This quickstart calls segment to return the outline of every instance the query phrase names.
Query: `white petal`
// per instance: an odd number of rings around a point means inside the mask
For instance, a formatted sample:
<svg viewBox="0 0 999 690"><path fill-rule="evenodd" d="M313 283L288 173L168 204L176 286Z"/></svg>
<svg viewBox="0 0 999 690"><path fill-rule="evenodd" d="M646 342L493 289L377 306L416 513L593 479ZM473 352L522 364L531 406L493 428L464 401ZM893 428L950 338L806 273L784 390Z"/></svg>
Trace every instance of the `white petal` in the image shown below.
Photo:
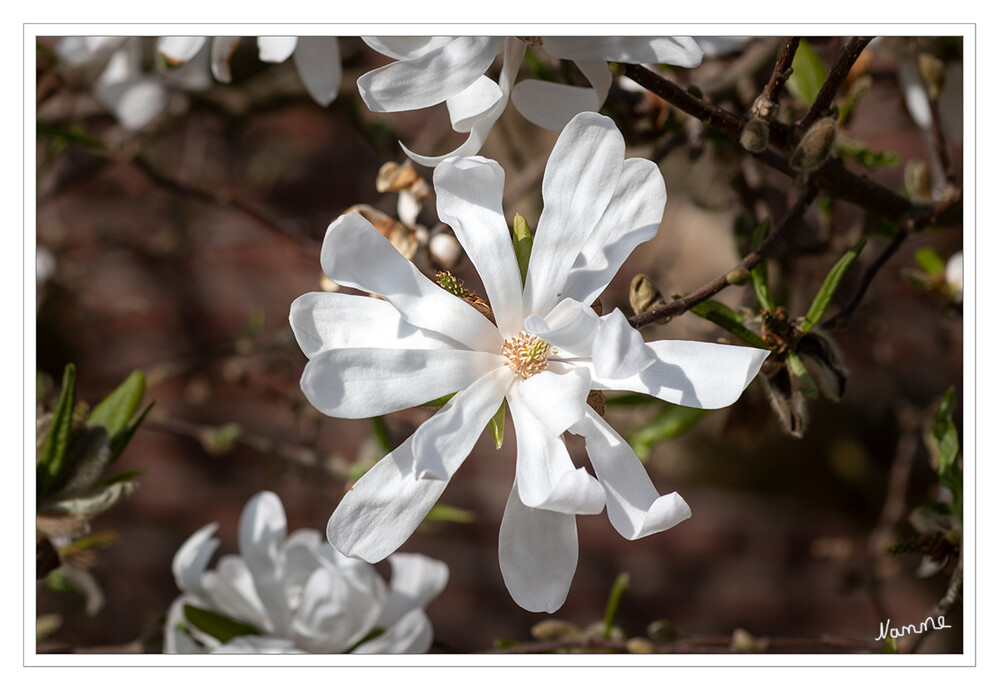
<svg viewBox="0 0 999 690"><path fill-rule="evenodd" d="M410 611L406 614L380 635L357 646L352 652L356 654L423 654L429 650L433 641L433 630L430 620L422 609L417 608Z"/></svg>
<svg viewBox="0 0 999 690"><path fill-rule="evenodd" d="M590 390L590 376L586 368L572 367L565 373L556 373L550 370L541 372L521 382L518 387L518 393L525 404L534 416L551 434L559 435L582 418L587 405L586 401Z"/></svg>
<svg viewBox="0 0 999 690"><path fill-rule="evenodd" d="M327 540L340 551L373 563L382 560L393 552L410 536L444 491L450 478L465 459L477 440L488 418L463 426L454 426L455 417L443 409L419 427L404 443L386 456L357 481L340 502L327 524ZM422 437L429 437L441 454L438 470L443 479L418 479L417 460L414 450L417 441L423 444ZM460 414L460 398L477 398L478 391L469 396L471 388L458 394L449 402L455 415ZM500 381L504 372L500 371L477 383L476 391L491 386L494 379ZM494 413L499 403L498 398L489 413ZM489 409L489 405L479 405L484 409Z"/></svg>
<svg viewBox="0 0 999 690"><path fill-rule="evenodd" d="M280 579L279 553L281 542L286 535L286 517L280 500L273 492L263 491L253 496L247 503L240 518L238 533L240 552L254 580L255 588L275 631L282 632L287 630L292 615Z"/></svg>
<svg viewBox="0 0 999 690"><path fill-rule="evenodd" d="M403 320L395 308L383 300L362 296L333 293L315 292L301 295L291 305L290 322L297 341L304 354L310 358L323 350L351 348L434 349L458 348L454 342L436 333L420 329Z"/></svg>
<svg viewBox="0 0 999 690"><path fill-rule="evenodd" d="M281 63L288 59L296 49L299 39L295 37L289 37L263 36L258 38L258 54L261 61L273 63Z"/></svg>
<svg viewBox="0 0 999 690"><path fill-rule="evenodd" d="M477 268L502 337L512 337L520 331L523 323L522 302L522 281L509 230L503 215L502 202L504 175L502 168L494 161L479 157L469 158L452 158L440 164L434 171L433 179L437 197L438 215L443 222L450 225L468 257Z"/></svg>
<svg viewBox="0 0 999 690"><path fill-rule="evenodd" d="M578 545L575 516L527 507L520 502L518 487L515 480L505 509L499 532L499 563L503 579L511 596L517 604L528 611L553 613L561 607L568 593L578 560Z"/></svg>
<svg viewBox="0 0 999 690"><path fill-rule="evenodd" d="M124 128L131 130L138 130L150 123L165 110L169 95L164 85L154 78L141 77L110 83L96 83L94 87L94 95L107 109L111 111Z"/></svg>
<svg viewBox="0 0 999 690"><path fill-rule="evenodd" d="M519 487L520 499L525 506L568 514L595 514L600 512L604 505L604 493L599 483L584 468L576 468L573 464L561 435L549 432L517 395L510 395L508 402L516 433L517 444L516 483Z"/></svg>
<svg viewBox="0 0 999 690"><path fill-rule="evenodd" d="M614 309L611 313L601 318L595 333L592 351L593 368L597 376L603 379L613 379L626 378L637 374L657 361L656 354L644 341L639 331L632 327L619 309Z"/></svg>
<svg viewBox="0 0 999 690"><path fill-rule="evenodd" d="M714 57L731 53L740 49L747 43L752 40L752 37L746 36L698 36L695 40L705 56L710 57Z"/></svg>
<svg viewBox="0 0 999 690"><path fill-rule="evenodd" d="M457 132L471 132L472 125L502 99L504 94L498 84L487 76L483 75L461 92L447 99L446 103L452 125L452 129Z"/></svg>
<svg viewBox="0 0 999 690"><path fill-rule="evenodd" d="M594 335L600 322L596 313L592 308L573 299L563 299L543 318L536 314L529 315L525 320L525 329L558 349L560 357L590 357Z"/></svg>
<svg viewBox="0 0 999 690"><path fill-rule="evenodd" d="M635 158L625 160L614 194L595 229L587 239L575 261L566 283L563 295L574 298L585 304L591 304L603 291L637 245L653 238L659 229L666 201L666 190L661 172L656 164L644 159Z"/></svg>
<svg viewBox="0 0 999 690"><path fill-rule="evenodd" d="M207 41L207 37L179 36L172 37L161 37L157 39L157 52L162 55L172 64L186 63L200 51Z"/></svg>
<svg viewBox="0 0 999 690"><path fill-rule="evenodd" d="M463 389L490 370L503 366L502 358L496 354L451 349L429 350L398 350L363 348L324 350L315 355L306 365L301 381L301 388L312 405L327 415L353 419L372 417L423 404Z"/></svg>
<svg viewBox="0 0 999 690"><path fill-rule="evenodd" d="M958 251L951 256L946 263L945 272L945 278L948 284L959 293L963 290L963 251Z"/></svg>
<svg viewBox="0 0 999 690"><path fill-rule="evenodd" d="M163 630L164 638L164 646L163 653L168 654L187 654L204 653L208 650L199 644L188 634L179 627L186 622L183 613L183 607L191 602L188 598L182 595L174 600L168 610Z"/></svg>
<svg viewBox="0 0 999 690"><path fill-rule="evenodd" d="M647 343L657 357L656 361L636 375L617 379L593 375L593 388L603 390L626 390L648 394L671 403L705 409L714 409L730 405L736 401L758 372L769 351L750 347L691 341L672 341L663 340Z"/></svg>
<svg viewBox="0 0 999 690"><path fill-rule="evenodd" d="M413 59L441 47L454 40L454 37L446 36L422 37L399 37L395 36L379 37L362 36L362 41L374 50L394 59L399 60Z"/></svg>
<svg viewBox="0 0 999 690"><path fill-rule="evenodd" d="M377 112L394 112L429 107L463 91L480 77L492 63L503 41L502 37L459 37L415 58L397 61L362 75L357 82L360 95L370 110Z"/></svg>
<svg viewBox="0 0 999 690"><path fill-rule="evenodd" d="M342 76L341 59L337 37L309 36L299 37L293 56L298 73L310 96L323 107L328 106L337 96Z"/></svg>
<svg viewBox="0 0 999 690"><path fill-rule="evenodd" d="M584 436L588 455L601 483L605 487L608 518L616 530L627 539L633 540L668 529L690 517L691 513L686 503L676 492L660 497L644 467L627 442L623 439L598 415L592 410L587 412L585 421L572 430Z"/></svg>
<svg viewBox="0 0 999 690"><path fill-rule="evenodd" d="M214 649L212 653L227 654L280 654L303 653L303 650L297 649L290 640L276 637L251 635L247 636L235 637L225 644Z"/></svg>
<svg viewBox="0 0 999 690"><path fill-rule="evenodd" d="M330 225L322 248L321 261L324 270L331 279L342 285L378 294L395 307L404 319L415 326L441 333L475 350L499 352L503 343L498 331L489 320L468 303L442 289L428 279L390 244L368 221L358 214L351 213L340 217Z"/></svg>
<svg viewBox="0 0 999 690"><path fill-rule="evenodd" d="M393 625L413 609L422 609L442 591L446 585L449 577L449 570L447 565L441 561L420 554L396 553L389 557L392 570L389 597L376 624L378 628L386 629Z"/></svg>
<svg viewBox="0 0 999 690"><path fill-rule="evenodd" d="M572 256L582 247L599 220L612 196L623 164L624 150L623 137L609 118L593 113L580 113L566 126L557 140L547 164L542 186L544 207L534 239L525 289L525 312L545 315L555 304L562 294L573 260L567 260L567 249Z"/></svg>
<svg viewBox="0 0 999 690"><path fill-rule="evenodd" d="M316 653L338 653L346 651L371 631L380 612L380 606L384 596L384 585L374 595L364 588L353 587L340 570L335 568L319 568L312 573L303 591L302 601L292 623L292 636L299 648Z"/></svg>
<svg viewBox="0 0 999 690"><path fill-rule="evenodd" d="M572 60L597 59L617 62L670 64L685 67L695 67L700 63L703 56L700 48L692 38L688 37L543 37L542 49L553 57Z"/></svg>
<svg viewBox="0 0 999 690"><path fill-rule="evenodd" d="M172 562L172 571L178 588L183 592L197 593L201 591L201 578L208 564L219 545L219 540L211 537L218 528L218 523L210 523L197 531L186 540L177 551Z"/></svg>
<svg viewBox="0 0 999 690"><path fill-rule="evenodd" d="M217 80L224 83L231 83L231 77L230 60L240 41L240 37L236 36L221 36L213 38L211 49L211 67L212 73Z"/></svg>
<svg viewBox="0 0 999 690"><path fill-rule="evenodd" d="M211 70L211 52L208 41L203 41L199 50L188 60L172 68L165 67L162 62L157 62L157 73L162 81L171 88L186 91L204 91L213 85Z"/></svg>
<svg viewBox="0 0 999 690"><path fill-rule="evenodd" d="M606 98L612 81L612 75L605 61L579 61L577 64L591 83L592 87L580 87L533 79L520 81L513 89L511 98L518 111L532 123L551 131L561 131L576 114L588 111L598 111Z"/></svg>
<svg viewBox="0 0 999 690"><path fill-rule="evenodd" d="M202 578L203 590L202 596L211 604L210 608L230 617L253 625L263 632L267 632L271 626L263 605L257 594L252 576L244 560L239 556L227 554L221 557L215 570L206 572Z"/></svg>
<svg viewBox="0 0 999 690"><path fill-rule="evenodd" d="M915 123L922 129L928 132L932 130L932 117L929 99L917 66L913 60L902 60L899 64L898 76L902 86L907 108Z"/></svg>

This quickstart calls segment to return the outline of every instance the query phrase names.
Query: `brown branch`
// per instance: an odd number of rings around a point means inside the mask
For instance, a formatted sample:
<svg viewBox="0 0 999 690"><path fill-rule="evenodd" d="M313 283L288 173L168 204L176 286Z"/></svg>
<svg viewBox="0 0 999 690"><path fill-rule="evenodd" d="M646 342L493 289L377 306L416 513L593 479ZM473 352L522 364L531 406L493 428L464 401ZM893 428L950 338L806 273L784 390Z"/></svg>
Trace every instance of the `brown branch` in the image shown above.
<svg viewBox="0 0 999 690"><path fill-rule="evenodd" d="M809 110L801 120L799 124L800 131L806 131L816 121L828 112L839 89L845 80L854 64L873 37L853 37L841 50L837 59Z"/></svg>
<svg viewBox="0 0 999 690"><path fill-rule="evenodd" d="M777 638L759 639L762 653L820 653L841 652L874 653L880 651L880 644L872 641L852 639L828 635L815 638ZM628 641L599 638L581 638L574 640L565 640L530 642L510 647L486 650L479 653L488 654L524 654L551 653L567 650L592 653L615 653L630 652ZM715 653L732 654L732 636L711 635L689 636L676 642L664 643L649 642L654 653L666 654Z"/></svg>
<svg viewBox="0 0 999 690"><path fill-rule="evenodd" d="M759 98L776 104L784 84L792 72L792 64L800 41L800 37L789 37L783 43L779 52L771 75Z"/></svg>
<svg viewBox="0 0 999 690"><path fill-rule="evenodd" d="M663 322L687 311L694 306L708 299L729 285L728 278L730 271L682 298L655 307L628 319L629 323L636 328L658 322ZM791 226L800 220L817 194L816 188L808 185L778 225L770 232L757 249L746 256L736 267L749 271L761 262L778 239Z"/></svg>
<svg viewBox="0 0 999 690"><path fill-rule="evenodd" d="M949 582L948 587L943 597L936 604L930 614L932 618L946 616L960 597L963 586L963 548ZM922 644L935 629L932 626L912 640L911 646L904 651L914 654Z"/></svg>

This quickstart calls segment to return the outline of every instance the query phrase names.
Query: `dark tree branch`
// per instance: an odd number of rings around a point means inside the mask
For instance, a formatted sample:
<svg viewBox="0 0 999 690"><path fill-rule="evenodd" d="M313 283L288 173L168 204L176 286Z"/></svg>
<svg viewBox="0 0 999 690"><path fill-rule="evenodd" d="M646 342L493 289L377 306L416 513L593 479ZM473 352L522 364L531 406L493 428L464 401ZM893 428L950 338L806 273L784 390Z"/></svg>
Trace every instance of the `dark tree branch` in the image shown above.
<svg viewBox="0 0 999 690"><path fill-rule="evenodd" d="M776 104L784 84L792 72L792 64L800 41L800 37L790 37L784 41L779 52L771 75L761 94L760 98L770 102Z"/></svg>
<svg viewBox="0 0 999 690"><path fill-rule="evenodd" d="M873 37L853 37L840 52L836 62L831 69L816 98L809 110L799 123L800 131L806 131L815 121L824 116L828 112L839 89L849 73L853 65Z"/></svg>
<svg viewBox="0 0 999 690"><path fill-rule="evenodd" d="M873 653L880 651L880 644L872 641L852 639L828 635L815 638L771 638L759 640L762 653L799 653L840 652ZM480 653L487 654L508 654L551 653L566 650L594 653L618 653L630 651L627 641L598 638L581 638L583 639L531 642L511 647L486 650ZM712 635L691 636L671 643L651 643L654 653L667 654L716 653L732 654L732 636Z"/></svg>
<svg viewBox="0 0 999 690"><path fill-rule="evenodd" d="M636 328L658 322L664 322L687 311L694 306L708 299L728 285L728 275L730 271L682 298L661 305L629 318L629 323ZM812 186L808 186L782 220L768 235L756 250L747 255L736 267L749 271L763 260L771 248L787 229L801 219L808 207L816 197L818 191Z"/></svg>

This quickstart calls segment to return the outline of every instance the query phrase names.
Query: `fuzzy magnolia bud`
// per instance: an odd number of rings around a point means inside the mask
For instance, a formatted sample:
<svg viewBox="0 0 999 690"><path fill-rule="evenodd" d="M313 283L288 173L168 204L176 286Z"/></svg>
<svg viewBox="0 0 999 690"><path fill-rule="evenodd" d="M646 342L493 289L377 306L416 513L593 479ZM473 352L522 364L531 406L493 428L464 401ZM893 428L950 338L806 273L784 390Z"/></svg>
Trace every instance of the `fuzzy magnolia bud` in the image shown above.
<svg viewBox="0 0 999 690"><path fill-rule="evenodd" d="M918 59L919 70L927 90L927 93L931 100L937 100L944 86L945 66L942 60L928 53L920 53Z"/></svg>
<svg viewBox="0 0 999 690"><path fill-rule="evenodd" d="M749 281L751 276L749 271L740 266L732 269L726 275L726 283L733 285L744 285Z"/></svg>
<svg viewBox="0 0 999 690"><path fill-rule="evenodd" d="M792 154L789 163L792 168L799 171L808 172L816 170L828 160L835 147L837 132L837 123L834 117L826 117L815 122L806 133Z"/></svg>
<svg viewBox="0 0 999 690"><path fill-rule="evenodd" d="M929 168L924 161L916 160L910 160L907 164L904 173L904 190L907 196L912 199L927 201L932 198L932 182Z"/></svg>
<svg viewBox="0 0 999 690"><path fill-rule="evenodd" d="M535 624L531 629L531 634L534 639L544 641L565 640L578 638L581 636L581 632L577 626L569 622L553 619L547 619Z"/></svg>
<svg viewBox="0 0 999 690"><path fill-rule="evenodd" d="M740 144L746 150L752 153L759 153L765 150L769 141L769 126L767 122L760 118L753 118L744 126L740 134Z"/></svg>
<svg viewBox="0 0 999 690"><path fill-rule="evenodd" d="M630 304L635 314L639 314L649 310L653 307L663 303L663 299L661 293L649 277L644 274L636 274L632 280L630 290L629 298Z"/></svg>

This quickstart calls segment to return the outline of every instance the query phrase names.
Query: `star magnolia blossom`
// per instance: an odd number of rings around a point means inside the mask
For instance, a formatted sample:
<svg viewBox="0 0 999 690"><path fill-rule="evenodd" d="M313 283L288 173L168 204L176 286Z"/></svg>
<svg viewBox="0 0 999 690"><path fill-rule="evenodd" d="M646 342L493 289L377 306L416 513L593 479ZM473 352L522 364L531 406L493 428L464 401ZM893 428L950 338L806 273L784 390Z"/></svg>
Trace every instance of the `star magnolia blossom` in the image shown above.
<svg viewBox="0 0 999 690"><path fill-rule="evenodd" d="M259 59L264 62L281 63L291 57L299 75L309 95L322 106L327 106L336 98L342 77L342 69L338 38L334 37L315 36L289 37L272 36L257 38ZM200 52L209 40L205 37L164 37L158 42L158 51L172 63L183 64ZM222 36L211 39L211 70L217 80L226 83L232 81L229 61L241 37Z"/></svg>
<svg viewBox="0 0 999 690"><path fill-rule="evenodd" d="M600 110L610 88L612 77L607 62L652 63L693 67L700 63L703 53L693 38L675 37L477 37L361 37L371 48L397 61L362 75L357 83L362 99L375 112L392 112L418 109L446 102L455 132L469 133L468 139L451 153L435 157L417 155L402 145L409 157L422 165L435 166L449 156L470 156L480 150L490 130L511 99L519 112L532 123L559 132L571 118L580 112ZM529 43L534 50L542 50L554 58L573 60L592 86L578 87L532 79L513 84ZM499 84L484 75L501 49L504 55Z"/></svg>
<svg viewBox="0 0 999 690"><path fill-rule="evenodd" d="M526 278L523 282L501 206L504 172L496 162L479 157L449 159L436 168L434 178L440 219L450 226L480 274L496 324L466 302L427 279L358 214L345 214L330 225L322 249L322 268L336 282L383 298L311 292L293 302L290 321L308 361L300 384L311 403L327 415L357 419L380 415L459 392L408 439L366 473L344 497L329 520L327 537L338 550L376 563L399 547L422 521L505 398L517 435L516 475L498 535L501 573L514 600L527 610L552 612L562 606L578 560L575 515L606 512L614 528L631 540L670 528L691 515L687 504L675 493L660 497L631 447L586 403L590 390L631 390L688 406L715 408L733 403L758 371L768 351L719 344L677 341L644 342L618 309L601 318L590 307L634 248L657 233L667 195L658 166L644 159L624 159L624 140L609 118L583 112L568 124L553 149L543 180L544 209L537 225ZM562 436L566 431L583 437L596 477L573 465Z"/></svg>
<svg viewBox="0 0 999 690"><path fill-rule="evenodd" d="M343 556L324 541L318 530L300 529L286 536L286 517L280 500L274 493L261 492L249 500L239 522L240 555L221 556L215 571L205 569L220 542L212 537L218 525L211 523L193 534L178 551L173 562L174 577L183 594L174 601L166 619L164 652L169 653L277 653L300 652L325 653L424 653L431 647L433 631L423 607L441 592L449 576L445 563L417 554L397 554L391 557L392 579L388 586L370 564ZM261 634L237 636L223 643L185 618L184 606L194 606L255 628ZM364 640L375 630L383 631L373 638Z"/></svg>

